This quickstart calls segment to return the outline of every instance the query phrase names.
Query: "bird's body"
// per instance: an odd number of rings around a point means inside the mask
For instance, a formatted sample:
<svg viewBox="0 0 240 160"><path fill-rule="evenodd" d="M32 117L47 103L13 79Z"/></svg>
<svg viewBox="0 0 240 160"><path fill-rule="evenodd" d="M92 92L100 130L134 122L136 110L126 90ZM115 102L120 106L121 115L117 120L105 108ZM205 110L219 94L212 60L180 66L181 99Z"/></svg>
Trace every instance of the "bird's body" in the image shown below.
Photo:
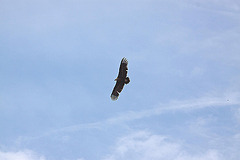
<svg viewBox="0 0 240 160"><path fill-rule="evenodd" d="M120 92L121 92L125 84L128 84L130 81L129 77L127 77L128 66L127 68L128 63L127 59L125 57L121 60L121 64L120 65L118 77L115 79L116 83L116 84L112 92L111 97L112 100L117 100Z"/></svg>

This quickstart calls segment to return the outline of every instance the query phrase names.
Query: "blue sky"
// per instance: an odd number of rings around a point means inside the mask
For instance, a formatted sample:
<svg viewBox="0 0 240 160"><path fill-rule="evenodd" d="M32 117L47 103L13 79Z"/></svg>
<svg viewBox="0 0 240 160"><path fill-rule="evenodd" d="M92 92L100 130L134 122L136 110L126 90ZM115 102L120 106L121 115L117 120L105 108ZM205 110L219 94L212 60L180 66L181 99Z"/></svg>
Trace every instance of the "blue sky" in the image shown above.
<svg viewBox="0 0 240 160"><path fill-rule="evenodd" d="M236 0L125 0L119 1L105 0L101 1L91 0L63 0L59 1L35 0L0 0L0 153L0 160L144 160L238 160L240 153L240 53L240 2ZM129 76L131 81L124 89L117 101L111 101L110 95L115 84L114 80L117 75L120 62L124 56L129 60Z"/></svg>

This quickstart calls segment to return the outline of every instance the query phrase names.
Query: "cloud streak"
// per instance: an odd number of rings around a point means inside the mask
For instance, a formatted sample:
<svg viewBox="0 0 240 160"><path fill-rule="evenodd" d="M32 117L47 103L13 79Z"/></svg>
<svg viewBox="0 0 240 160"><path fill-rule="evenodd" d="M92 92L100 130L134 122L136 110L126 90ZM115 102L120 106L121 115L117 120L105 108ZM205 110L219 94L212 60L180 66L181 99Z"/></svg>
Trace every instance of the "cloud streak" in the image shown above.
<svg viewBox="0 0 240 160"><path fill-rule="evenodd" d="M130 111L121 115L117 116L116 117L107 119L104 123L111 124L116 124L124 122L143 118L163 114L161 113L176 111L190 111L207 108L208 107L227 107L236 105L240 105L239 97L239 93L232 93L232 94L224 96L216 97L206 97L195 99L183 101L174 101L167 104L160 104L155 107L154 108L140 111Z"/></svg>
<svg viewBox="0 0 240 160"><path fill-rule="evenodd" d="M58 129L51 130L44 133L39 136L31 137L20 137L19 140L20 141L32 140L41 138L64 132L76 132L81 130L96 129L101 129L110 126L126 124L127 122L136 120L146 118L153 116L157 116L168 112L180 112L193 111L203 109L210 107L227 107L236 106L240 105L240 95L237 91L237 93L232 93L226 94L222 96L208 96L200 98L188 100L180 101L173 101L169 103L165 104L159 104L154 107L153 108L140 111L129 111L118 115L107 119L102 121L90 123L86 123L74 125L69 126Z"/></svg>
<svg viewBox="0 0 240 160"><path fill-rule="evenodd" d="M42 156L40 156L33 152L33 151L28 150L24 150L22 151L12 152L8 152L0 151L0 159L3 160L47 160Z"/></svg>

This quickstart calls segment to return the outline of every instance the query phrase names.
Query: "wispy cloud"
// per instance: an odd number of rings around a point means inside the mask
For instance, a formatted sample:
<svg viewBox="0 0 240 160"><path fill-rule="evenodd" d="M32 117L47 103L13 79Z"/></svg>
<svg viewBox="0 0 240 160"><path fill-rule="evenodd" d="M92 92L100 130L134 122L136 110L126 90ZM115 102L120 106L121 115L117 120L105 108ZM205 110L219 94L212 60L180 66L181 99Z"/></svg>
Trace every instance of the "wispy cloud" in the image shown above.
<svg viewBox="0 0 240 160"><path fill-rule="evenodd" d="M220 12L223 13L227 14L231 13L238 14L240 13L240 5L239 1L235 0L195 0L191 1L187 0L187 2L196 6L197 7L198 7L212 11Z"/></svg>
<svg viewBox="0 0 240 160"><path fill-rule="evenodd" d="M238 122L240 125L240 106L238 109L237 107L234 111L234 117Z"/></svg>
<svg viewBox="0 0 240 160"><path fill-rule="evenodd" d="M42 156L37 155L37 154L32 151L28 150L22 150L24 151L11 152L7 151L9 152L0 151L0 159L3 160L44 160L46 159Z"/></svg>
<svg viewBox="0 0 240 160"><path fill-rule="evenodd" d="M167 104L161 104L155 105L158 107L153 107L153 108L140 111L130 111L122 114L113 118L110 118L103 122L105 123L112 124L122 123L121 122L139 119L151 116L159 115L166 112L179 111L191 111L205 108L210 107L223 107L223 106L227 107L235 105L239 105L240 103L239 97L240 97L239 93L230 93L232 94L224 95L225 96L212 97L208 96L200 98L188 100L178 101L173 101Z"/></svg>
<svg viewBox="0 0 240 160"><path fill-rule="evenodd" d="M175 101L170 102L165 104L158 104L154 107L150 109L147 109L139 111L131 111L125 112L113 117L111 117L105 120L97 122L89 123L78 124L65 127L58 129L54 129L46 132L38 136L30 137L21 137L17 140L20 142L28 140L32 140L41 138L55 134L63 132L75 132L80 130L93 129L101 129L107 126L121 125L127 123L127 122L145 118L153 116L161 115L161 114L169 112L178 112L193 111L202 109L210 107L229 107L237 105L240 105L240 94L238 93L231 93L220 96L211 96L207 95L206 97L198 98L189 100Z"/></svg>

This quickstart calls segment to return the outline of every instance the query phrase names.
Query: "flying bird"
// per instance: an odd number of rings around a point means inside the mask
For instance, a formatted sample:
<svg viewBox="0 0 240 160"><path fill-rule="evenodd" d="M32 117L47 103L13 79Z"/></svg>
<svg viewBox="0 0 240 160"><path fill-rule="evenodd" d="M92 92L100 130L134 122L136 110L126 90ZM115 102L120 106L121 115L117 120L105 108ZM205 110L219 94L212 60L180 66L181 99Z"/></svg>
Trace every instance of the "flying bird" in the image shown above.
<svg viewBox="0 0 240 160"><path fill-rule="evenodd" d="M118 99L119 95L119 94L122 90L125 84L128 84L130 81L129 77L127 77L128 66L127 68L128 63L127 59L125 57L123 58L122 59L120 65L118 76L115 80L116 82L116 83L111 95L111 99L115 101L116 100Z"/></svg>

